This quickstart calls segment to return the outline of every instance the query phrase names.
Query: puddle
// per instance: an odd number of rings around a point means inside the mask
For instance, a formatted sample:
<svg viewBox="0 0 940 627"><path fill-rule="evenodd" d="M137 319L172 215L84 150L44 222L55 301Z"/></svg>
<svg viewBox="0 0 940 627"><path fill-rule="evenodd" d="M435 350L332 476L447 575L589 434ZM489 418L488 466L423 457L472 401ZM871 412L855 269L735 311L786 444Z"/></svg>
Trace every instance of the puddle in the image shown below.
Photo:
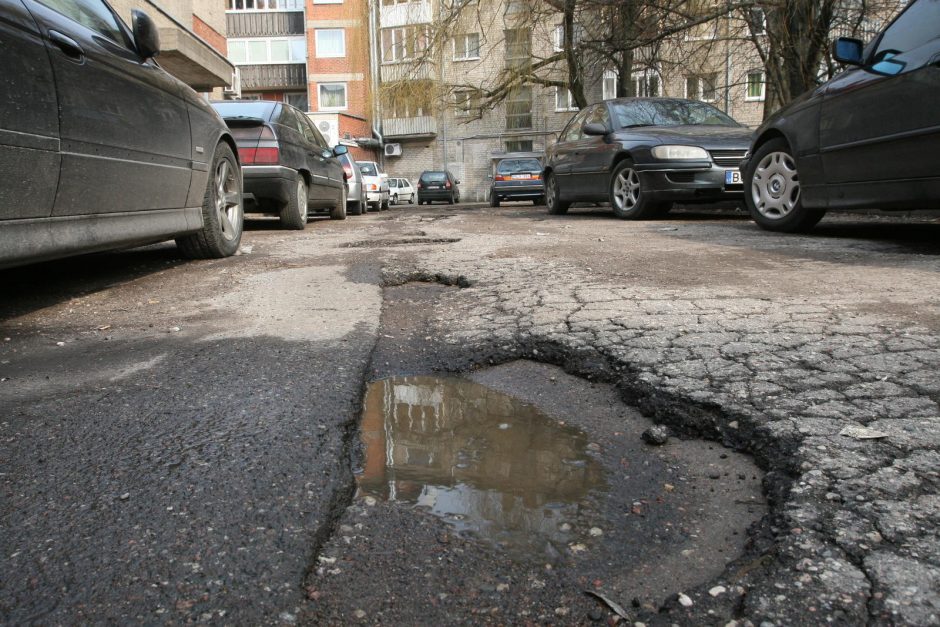
<svg viewBox="0 0 940 627"><path fill-rule="evenodd" d="M387 239L379 239L358 241L342 244L341 247L348 248L379 248L400 246L446 244L461 242L461 238L438 238L416 237L405 237L407 238Z"/></svg>
<svg viewBox="0 0 940 627"><path fill-rule="evenodd" d="M605 471L588 450L589 440L582 431L549 418L534 406L474 382L460 378L398 377L373 382L367 390L361 432L366 459L358 477L360 496L369 495L383 500L406 503L425 508L462 532L468 532L500 545L512 556L543 554L547 546L563 546L577 520L596 507L596 498L606 491Z"/></svg>

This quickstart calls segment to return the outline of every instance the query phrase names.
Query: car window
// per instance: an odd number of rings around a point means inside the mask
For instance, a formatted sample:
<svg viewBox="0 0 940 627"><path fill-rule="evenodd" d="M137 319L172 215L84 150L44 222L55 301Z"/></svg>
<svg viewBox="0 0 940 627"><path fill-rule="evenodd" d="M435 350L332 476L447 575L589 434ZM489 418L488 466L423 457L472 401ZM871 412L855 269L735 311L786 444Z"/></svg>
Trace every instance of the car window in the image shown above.
<svg viewBox="0 0 940 627"><path fill-rule="evenodd" d="M540 162L536 159L507 159L499 162L497 169L497 174L512 174L516 173L541 171L542 168Z"/></svg>
<svg viewBox="0 0 940 627"><path fill-rule="evenodd" d="M99 0L37 0L42 4L109 39L125 46L130 46L119 24L116 17L108 7Z"/></svg>
<svg viewBox="0 0 940 627"><path fill-rule="evenodd" d="M326 140L317 128L307 116L301 112L298 114L303 121L305 125L306 132L305 133L311 141L323 149L329 151L331 148Z"/></svg>
<svg viewBox="0 0 940 627"><path fill-rule="evenodd" d="M398 183L396 179L389 179L389 186L397 188L398 187Z"/></svg>
<svg viewBox="0 0 940 627"><path fill-rule="evenodd" d="M581 128L585 119L590 110L586 109L577 114L568 125L559 140L562 142L575 141L581 137Z"/></svg>
<svg viewBox="0 0 940 627"><path fill-rule="evenodd" d="M437 172L426 172L421 174L420 180L423 182L444 182L446 179L446 173L439 171Z"/></svg>
<svg viewBox="0 0 940 627"><path fill-rule="evenodd" d="M614 129L649 126L678 126L689 125L730 126L739 127L739 124L716 108L702 102L680 99L637 99L622 101L610 101L610 107L614 115Z"/></svg>
<svg viewBox="0 0 940 627"><path fill-rule="evenodd" d="M916 49L933 40L940 38L940 0L920 0L911 4L884 32L879 41L873 59L876 63L892 53L897 54Z"/></svg>
<svg viewBox="0 0 940 627"><path fill-rule="evenodd" d="M256 101L251 102L247 101L220 101L211 103L214 109L224 118L255 118L265 120L269 120L275 106L275 104L270 102Z"/></svg>
<svg viewBox="0 0 940 627"><path fill-rule="evenodd" d="M402 179L404 188L405 187L410 187L412 186L409 180L407 179Z"/></svg>
<svg viewBox="0 0 940 627"><path fill-rule="evenodd" d="M606 128L611 129L610 116L606 105L600 104L589 109L589 113L585 120L585 123L596 123L604 125Z"/></svg>
<svg viewBox="0 0 940 627"><path fill-rule="evenodd" d="M375 166L369 162L359 163L359 166L361 173L367 176L378 176Z"/></svg>

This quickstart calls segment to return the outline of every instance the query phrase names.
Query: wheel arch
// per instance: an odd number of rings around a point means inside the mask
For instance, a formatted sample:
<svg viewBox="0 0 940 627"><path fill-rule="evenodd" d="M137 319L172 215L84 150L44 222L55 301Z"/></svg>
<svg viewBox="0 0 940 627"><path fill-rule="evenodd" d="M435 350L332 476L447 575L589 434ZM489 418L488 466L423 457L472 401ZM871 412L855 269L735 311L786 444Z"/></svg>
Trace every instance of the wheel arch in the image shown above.
<svg viewBox="0 0 940 627"><path fill-rule="evenodd" d="M226 143L231 149L235 156L236 162L240 164L240 159L237 144L233 137L228 133L223 133L220 137L218 143Z"/></svg>
<svg viewBox="0 0 940 627"><path fill-rule="evenodd" d="M752 155L756 153L763 145L775 139L783 139L791 149L793 149L793 145L787 135L777 128L770 128L763 132L753 143L750 153Z"/></svg>

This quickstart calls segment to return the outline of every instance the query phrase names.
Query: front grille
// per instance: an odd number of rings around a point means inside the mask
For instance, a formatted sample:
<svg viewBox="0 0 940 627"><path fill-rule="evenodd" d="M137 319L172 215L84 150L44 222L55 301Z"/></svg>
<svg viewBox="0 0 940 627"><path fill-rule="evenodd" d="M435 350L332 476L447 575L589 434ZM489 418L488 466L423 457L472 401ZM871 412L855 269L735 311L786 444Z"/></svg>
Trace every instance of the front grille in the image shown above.
<svg viewBox="0 0 940 627"><path fill-rule="evenodd" d="M716 165L724 167L739 167L740 162L745 156L747 152L746 150L714 150L709 152L713 161Z"/></svg>
<svg viewBox="0 0 940 627"><path fill-rule="evenodd" d="M695 172L667 172L666 176L671 182L678 183L692 183L695 179Z"/></svg>

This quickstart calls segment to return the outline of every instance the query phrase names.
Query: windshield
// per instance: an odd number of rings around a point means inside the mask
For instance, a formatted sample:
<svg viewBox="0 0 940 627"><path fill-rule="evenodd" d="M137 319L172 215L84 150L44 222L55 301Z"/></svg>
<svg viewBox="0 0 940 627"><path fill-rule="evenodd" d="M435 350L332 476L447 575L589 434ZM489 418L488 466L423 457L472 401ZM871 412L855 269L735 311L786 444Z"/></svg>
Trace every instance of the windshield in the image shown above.
<svg viewBox="0 0 940 627"><path fill-rule="evenodd" d="M542 168L540 162L536 159L510 159L501 161L497 167L497 173L502 174L525 173L540 172Z"/></svg>
<svg viewBox="0 0 940 627"><path fill-rule="evenodd" d="M738 123L717 109L704 103L694 101L677 99L637 99L639 100L614 101L609 104L613 114L615 127L619 129L646 126L677 126L692 125L729 126L740 127Z"/></svg>
<svg viewBox="0 0 940 627"><path fill-rule="evenodd" d="M225 101L211 103L221 117L231 119L236 118L255 118L268 121L276 103L260 101Z"/></svg>
<svg viewBox="0 0 940 627"><path fill-rule="evenodd" d="M374 165L370 163L360 163L359 166L361 173L367 176L378 176L376 169Z"/></svg>
<svg viewBox="0 0 940 627"><path fill-rule="evenodd" d="M444 182L446 177L444 172L426 172L421 175L421 180L425 182Z"/></svg>

